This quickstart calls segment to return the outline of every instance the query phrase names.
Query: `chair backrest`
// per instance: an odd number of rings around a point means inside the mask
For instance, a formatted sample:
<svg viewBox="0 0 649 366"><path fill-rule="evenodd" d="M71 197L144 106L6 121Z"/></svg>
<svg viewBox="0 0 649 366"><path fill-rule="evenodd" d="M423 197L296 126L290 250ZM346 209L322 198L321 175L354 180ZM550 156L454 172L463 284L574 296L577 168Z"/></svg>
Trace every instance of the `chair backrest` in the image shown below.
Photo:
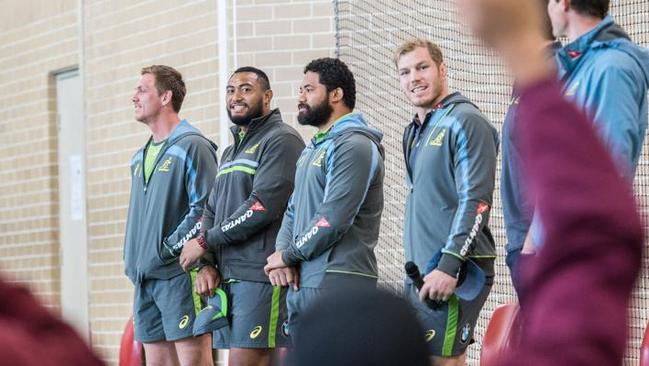
<svg viewBox="0 0 649 366"><path fill-rule="evenodd" d="M640 349L640 366L649 366L649 323L645 329L645 330L643 338Z"/></svg>
<svg viewBox="0 0 649 366"><path fill-rule="evenodd" d="M483 339L480 355L480 366L487 366L497 365L497 360L501 352L507 349L509 345L511 331L514 325L519 310L519 306L516 302L512 304L505 304L501 305L494 310Z"/></svg>
<svg viewBox="0 0 649 366"><path fill-rule="evenodd" d="M134 339L134 330L133 319L131 315L126 324L121 338L120 347L119 366L142 366L142 344Z"/></svg>

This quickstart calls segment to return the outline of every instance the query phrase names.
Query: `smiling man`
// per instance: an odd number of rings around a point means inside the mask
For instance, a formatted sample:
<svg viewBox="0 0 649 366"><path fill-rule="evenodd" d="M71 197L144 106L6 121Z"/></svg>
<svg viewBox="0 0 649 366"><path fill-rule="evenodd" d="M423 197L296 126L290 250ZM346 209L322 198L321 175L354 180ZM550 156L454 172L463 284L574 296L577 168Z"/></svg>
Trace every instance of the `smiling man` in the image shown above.
<svg viewBox="0 0 649 366"><path fill-rule="evenodd" d="M298 100L298 120L301 124L317 127L318 131L303 152L297 164L295 180L295 191L291 198L277 238L276 252L268 258L268 265L264 268L274 282L273 273L279 269L295 267L300 269L300 290L289 289L287 300L289 315L289 331L293 332L301 316L308 307L316 302L323 291L340 286L348 288L355 285L375 288L378 275L378 271L374 249L378 240L380 220L383 207L383 149L380 143L383 134L369 127L360 113L353 113L356 93L354 75L340 59L323 58L314 60L306 66Z"/></svg>
<svg viewBox="0 0 649 366"><path fill-rule="evenodd" d="M409 280L406 286L406 295L417 311L418 318L425 330L433 365L464 365L465 351L470 343L479 313L490 291L494 273L495 245L488 224L494 186L498 137L496 130L474 104L458 92L449 93L446 67L441 50L428 40L417 39L404 43L397 51L394 59L402 90L415 108L414 119L405 130L403 144L409 193L406 200L404 238L406 260L415 262L425 276L424 283L419 293ZM471 301L460 299L454 294L460 272L469 258L477 263L486 274L487 280L480 294ZM423 303L427 299L438 301L441 305L433 310Z"/></svg>
<svg viewBox="0 0 649 366"><path fill-rule="evenodd" d="M193 294L192 276L183 272L177 257L188 240L197 235L201 225L200 220L217 169L216 146L185 120L181 121L178 115L185 96L186 90L181 74L170 66L154 65L142 69L132 97L136 120L146 125L151 130L151 136L145 145L133 157L131 163L132 182L125 238L124 257L126 274L135 286L134 307L135 338L144 344L147 365L212 365L210 336L193 338L192 325L201 302Z"/></svg>
<svg viewBox="0 0 649 366"><path fill-rule="evenodd" d="M218 266L206 265L200 269L197 280L197 292L210 296L222 280L230 301L229 326L214 331L214 348L230 348L230 365L269 365L273 348L288 345L288 338L281 328L287 317L286 304L286 288L271 285L263 270L267 257L274 252L274 244L289 197L293 190L296 161L305 145L296 130L283 122L279 109L270 109L273 93L267 76L262 70L248 66L237 69L230 78L226 87L226 106L230 120L236 125L231 128L235 143L227 147L208 202L204 211L202 233L198 238L187 243L181 255L181 265L187 270L209 250ZM280 279L276 285L299 284L295 269L287 268L273 273Z"/></svg>

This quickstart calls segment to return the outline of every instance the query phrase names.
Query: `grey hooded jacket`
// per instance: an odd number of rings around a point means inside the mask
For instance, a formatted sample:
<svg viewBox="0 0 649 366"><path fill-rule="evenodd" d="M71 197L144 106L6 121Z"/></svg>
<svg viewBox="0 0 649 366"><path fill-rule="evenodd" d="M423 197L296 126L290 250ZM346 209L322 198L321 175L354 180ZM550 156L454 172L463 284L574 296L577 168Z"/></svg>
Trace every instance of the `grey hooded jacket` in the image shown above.
<svg viewBox="0 0 649 366"><path fill-rule="evenodd" d="M124 247L125 273L134 284L146 279L169 279L184 272L177 261L184 243L198 235L201 225L200 219L217 171L216 145L206 138L184 119L176 127L157 156L154 169L147 184L144 179L143 168L144 157L148 143L136 152L131 161L131 174L132 180Z"/></svg>
<svg viewBox="0 0 649 366"><path fill-rule="evenodd" d="M379 277L374 249L378 240L380 221L383 205L383 149L380 143L382 136L381 132L368 127L361 114L351 113L340 118L324 138L314 139L303 151L297 163L295 186L277 238L276 250L284 250L283 259L286 264L300 267L300 284L305 287L326 287L326 273L364 276L373 279Z"/></svg>
<svg viewBox="0 0 649 366"><path fill-rule="evenodd" d="M296 162L304 147L304 142L296 130L283 122L279 109L275 109L266 116L252 120L243 139L238 138L239 127L233 125L232 130L235 143L227 148L223 154L220 168L203 215L203 227L208 245L215 258L223 279L232 279L261 282L269 281L263 270L267 258L275 249L275 241L289 197L293 190Z"/></svg>
<svg viewBox="0 0 649 366"><path fill-rule="evenodd" d="M406 260L414 261L423 273L431 270L428 262L441 251L442 256L436 269L455 277L467 256L476 260L488 276L493 276L493 263L495 256L495 242L487 225L492 204L497 158L498 135L496 130L474 104L459 93L452 93L443 100L440 107L429 113L420 127L414 120L405 130L403 143L409 190L406 201L404 236Z"/></svg>

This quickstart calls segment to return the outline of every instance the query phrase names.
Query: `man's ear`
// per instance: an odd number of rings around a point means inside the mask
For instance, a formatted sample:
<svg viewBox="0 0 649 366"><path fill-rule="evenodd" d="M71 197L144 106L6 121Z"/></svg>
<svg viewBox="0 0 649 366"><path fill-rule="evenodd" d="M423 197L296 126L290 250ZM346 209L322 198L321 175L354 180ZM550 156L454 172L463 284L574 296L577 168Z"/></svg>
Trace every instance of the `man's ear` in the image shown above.
<svg viewBox="0 0 649 366"><path fill-rule="evenodd" d="M270 107L271 102L273 97L273 93L272 89L269 89L265 91L264 90L263 101L264 106Z"/></svg>
<svg viewBox="0 0 649 366"><path fill-rule="evenodd" d="M446 80L448 76L448 69L445 63L441 63L439 66L439 71L440 77L442 80Z"/></svg>
<svg viewBox="0 0 649 366"><path fill-rule="evenodd" d="M168 104L171 103L172 99L173 92L170 90L166 90L166 91L162 93L161 100L161 102L163 106Z"/></svg>
<svg viewBox="0 0 649 366"><path fill-rule="evenodd" d="M342 88L338 87L329 92L330 96L330 102L337 103L343 100L344 96L344 92Z"/></svg>

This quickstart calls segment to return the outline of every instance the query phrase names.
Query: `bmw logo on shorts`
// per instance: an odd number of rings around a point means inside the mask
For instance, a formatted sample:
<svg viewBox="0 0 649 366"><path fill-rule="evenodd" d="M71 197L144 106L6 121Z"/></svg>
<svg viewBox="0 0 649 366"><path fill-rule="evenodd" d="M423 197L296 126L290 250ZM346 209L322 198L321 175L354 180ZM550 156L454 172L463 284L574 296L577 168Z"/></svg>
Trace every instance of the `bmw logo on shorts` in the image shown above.
<svg viewBox="0 0 649 366"><path fill-rule="evenodd" d="M466 323L461 332L461 337L460 341L462 344L466 344L469 340L470 336L470 332L471 328L469 324L470 323Z"/></svg>
<svg viewBox="0 0 649 366"><path fill-rule="evenodd" d="M282 334L286 337L289 337L288 320L287 320L282 323L281 330Z"/></svg>

